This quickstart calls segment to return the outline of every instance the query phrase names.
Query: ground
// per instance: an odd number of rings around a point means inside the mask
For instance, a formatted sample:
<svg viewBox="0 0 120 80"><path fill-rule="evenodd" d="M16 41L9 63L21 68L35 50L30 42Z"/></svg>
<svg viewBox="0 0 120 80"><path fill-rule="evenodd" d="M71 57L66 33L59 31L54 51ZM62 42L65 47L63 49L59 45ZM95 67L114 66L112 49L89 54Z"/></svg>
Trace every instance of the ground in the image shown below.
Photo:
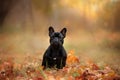
<svg viewBox="0 0 120 80"><path fill-rule="evenodd" d="M28 55L30 54L25 55L25 56L21 62L17 61L16 61L15 57L13 57L7 56L6 58L2 58L1 56L0 63L0 80L120 80L120 75L118 75L118 73L112 69L109 65L101 63L96 63L87 57L84 57L84 59L80 56L76 56L74 50L70 50L68 53L67 61L67 65L62 69L57 69L55 68L43 70L43 67L45 66L41 66L42 57L41 57L39 53L36 54L40 56ZM16 58L18 58L17 55Z"/></svg>

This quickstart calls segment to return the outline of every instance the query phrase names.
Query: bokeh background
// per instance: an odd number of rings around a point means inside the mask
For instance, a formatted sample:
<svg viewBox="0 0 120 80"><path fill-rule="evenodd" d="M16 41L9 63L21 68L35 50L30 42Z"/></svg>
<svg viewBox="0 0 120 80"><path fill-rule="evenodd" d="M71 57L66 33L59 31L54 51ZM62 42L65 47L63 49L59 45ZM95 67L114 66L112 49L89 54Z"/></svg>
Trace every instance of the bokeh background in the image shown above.
<svg viewBox="0 0 120 80"><path fill-rule="evenodd" d="M15 56L16 58L21 60L24 55L27 54L37 55L38 54L42 56L44 52L47 48L49 44L48 28L49 26L53 26L54 27L56 31L60 31L63 27L66 27L68 31L67 30L67 35L65 39L64 48L65 46L67 53L71 50L75 50L75 55L80 56L81 59L83 55L84 56L86 56L94 61L99 63L102 64L106 63L112 66L117 70L120 70L120 0L0 0L0 54L1 58L2 58L10 56Z"/></svg>

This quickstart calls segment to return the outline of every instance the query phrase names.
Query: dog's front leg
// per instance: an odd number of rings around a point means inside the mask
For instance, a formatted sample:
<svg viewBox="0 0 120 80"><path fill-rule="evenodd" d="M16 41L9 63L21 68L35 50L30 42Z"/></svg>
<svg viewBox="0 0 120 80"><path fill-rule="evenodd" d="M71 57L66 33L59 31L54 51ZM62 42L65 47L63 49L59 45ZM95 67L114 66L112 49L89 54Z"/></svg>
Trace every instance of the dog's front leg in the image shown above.
<svg viewBox="0 0 120 80"><path fill-rule="evenodd" d="M45 69L47 65L47 58L45 57L43 57L42 66L44 66Z"/></svg>
<svg viewBox="0 0 120 80"><path fill-rule="evenodd" d="M49 47L45 52L43 56L42 67L43 65L45 69L46 68L49 66L49 60L51 59L50 54L51 52Z"/></svg>
<svg viewBox="0 0 120 80"><path fill-rule="evenodd" d="M44 69L52 67L51 66L51 57L46 56L46 57L43 58L42 65L44 68Z"/></svg>
<svg viewBox="0 0 120 80"><path fill-rule="evenodd" d="M66 58L68 57L63 57L62 60L62 67L65 67L66 63Z"/></svg>
<svg viewBox="0 0 120 80"><path fill-rule="evenodd" d="M61 62L61 66L62 68L65 67L66 63L67 55L65 49L64 51L64 47L61 51L62 51L62 55Z"/></svg>
<svg viewBox="0 0 120 80"><path fill-rule="evenodd" d="M55 66L59 69L63 69L61 68L65 67L66 63L66 57L61 57L59 58L58 58L57 62L57 66Z"/></svg>

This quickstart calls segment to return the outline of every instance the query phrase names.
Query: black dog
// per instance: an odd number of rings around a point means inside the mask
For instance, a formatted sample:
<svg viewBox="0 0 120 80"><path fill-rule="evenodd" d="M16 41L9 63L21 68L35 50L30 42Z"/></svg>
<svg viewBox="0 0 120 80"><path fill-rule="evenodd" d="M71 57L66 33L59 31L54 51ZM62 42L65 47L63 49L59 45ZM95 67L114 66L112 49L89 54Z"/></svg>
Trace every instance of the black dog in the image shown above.
<svg viewBox="0 0 120 80"><path fill-rule="evenodd" d="M65 28L64 28L59 32L54 32L54 31L53 27L49 27L49 31L50 41L50 45L46 51L43 56L42 66L44 66L44 70L46 68L51 68L55 67L59 69L61 69L66 65L66 61L67 55L65 50L63 46L65 35L66 37L66 33L67 29Z"/></svg>

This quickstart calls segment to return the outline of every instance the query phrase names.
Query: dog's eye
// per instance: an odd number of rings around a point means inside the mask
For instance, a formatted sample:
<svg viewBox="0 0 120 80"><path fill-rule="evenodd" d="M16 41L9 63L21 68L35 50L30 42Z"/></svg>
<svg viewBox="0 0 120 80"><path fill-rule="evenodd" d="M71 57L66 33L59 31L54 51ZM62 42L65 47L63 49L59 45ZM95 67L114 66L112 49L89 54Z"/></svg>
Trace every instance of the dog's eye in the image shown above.
<svg viewBox="0 0 120 80"><path fill-rule="evenodd" d="M49 37L52 39L55 37L53 36Z"/></svg>

